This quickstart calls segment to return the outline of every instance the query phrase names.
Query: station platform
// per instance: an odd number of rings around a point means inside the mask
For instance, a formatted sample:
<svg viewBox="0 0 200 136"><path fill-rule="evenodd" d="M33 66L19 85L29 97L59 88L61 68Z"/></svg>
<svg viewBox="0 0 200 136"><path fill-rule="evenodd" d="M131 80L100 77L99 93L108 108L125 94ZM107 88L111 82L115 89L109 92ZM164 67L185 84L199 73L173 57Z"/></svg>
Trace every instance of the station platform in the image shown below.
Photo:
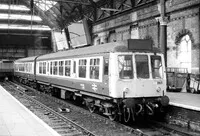
<svg viewBox="0 0 200 136"><path fill-rule="evenodd" d="M30 111L17 100L10 94L1 86L0 87L0 136L60 136L60 135L45 123Z"/></svg>
<svg viewBox="0 0 200 136"><path fill-rule="evenodd" d="M167 95L169 97L170 101L169 106L167 112L168 117L167 120L169 124L171 124L181 126L181 127L186 129L187 130L191 130L196 132L200 132L200 94L194 94L186 92L167 92L166 96Z"/></svg>
<svg viewBox="0 0 200 136"><path fill-rule="evenodd" d="M169 97L170 101L169 105L170 103L170 105L178 107L192 110L199 111L200 111L200 94L196 94L181 92L167 92L167 96Z"/></svg>

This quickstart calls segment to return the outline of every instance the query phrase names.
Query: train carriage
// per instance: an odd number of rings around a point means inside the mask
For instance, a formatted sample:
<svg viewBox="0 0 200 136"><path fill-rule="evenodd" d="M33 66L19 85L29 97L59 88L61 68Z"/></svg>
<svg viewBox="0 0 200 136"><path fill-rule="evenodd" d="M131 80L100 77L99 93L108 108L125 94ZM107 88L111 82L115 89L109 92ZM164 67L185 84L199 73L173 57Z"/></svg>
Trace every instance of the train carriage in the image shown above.
<svg viewBox="0 0 200 136"><path fill-rule="evenodd" d="M99 97L101 98L105 97L110 98L109 95L109 91L108 72L109 50L110 52L109 46L101 48L94 46L95 47L90 48L92 47L85 48L59 52L47 55L45 55L38 57L37 62L37 81L38 81L44 84L50 84L64 90L67 88L69 90L77 89L78 91L73 90L75 91L77 95L79 92L84 93L92 93L89 95L95 95L95 97ZM42 63L46 63L48 68L45 74L40 72L41 66Z"/></svg>
<svg viewBox="0 0 200 136"><path fill-rule="evenodd" d="M0 61L0 79L11 79L13 74L14 69L13 66L13 61L11 60L3 59L1 60Z"/></svg>
<svg viewBox="0 0 200 136"><path fill-rule="evenodd" d="M57 52L39 56L40 57L35 58L35 75L37 84L39 89L46 92L51 93L51 94L64 99L72 97L75 99L77 97L81 97L88 107L91 112L97 109L107 115L113 120L117 117L124 118L124 121L128 122L132 116L133 121L136 115L145 114L153 115L155 110L168 105L169 99L166 95L166 83L165 66L163 54L153 50L152 45L150 40L130 39L129 40L116 42L93 46Z"/></svg>
<svg viewBox="0 0 200 136"><path fill-rule="evenodd" d="M35 81L35 61L37 57L38 56L31 56L33 57L29 57L20 59L14 61L14 76L18 78L20 81L21 82L27 84L36 82Z"/></svg>

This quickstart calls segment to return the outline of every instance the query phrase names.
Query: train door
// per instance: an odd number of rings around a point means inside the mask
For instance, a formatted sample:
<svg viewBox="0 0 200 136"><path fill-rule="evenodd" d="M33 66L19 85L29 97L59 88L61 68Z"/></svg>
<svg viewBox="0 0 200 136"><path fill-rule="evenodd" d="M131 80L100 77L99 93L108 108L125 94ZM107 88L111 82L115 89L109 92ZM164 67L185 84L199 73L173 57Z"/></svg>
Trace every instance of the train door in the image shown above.
<svg viewBox="0 0 200 136"><path fill-rule="evenodd" d="M109 84L109 58L104 58L104 67L103 68L104 72L103 70L104 75L103 76L103 80L104 84L109 85L108 82Z"/></svg>
<svg viewBox="0 0 200 136"><path fill-rule="evenodd" d="M75 78L79 75L76 74L78 74L77 70L78 72L77 65L77 61L78 60L74 59L72 61L72 69L71 67L72 71L72 77Z"/></svg>

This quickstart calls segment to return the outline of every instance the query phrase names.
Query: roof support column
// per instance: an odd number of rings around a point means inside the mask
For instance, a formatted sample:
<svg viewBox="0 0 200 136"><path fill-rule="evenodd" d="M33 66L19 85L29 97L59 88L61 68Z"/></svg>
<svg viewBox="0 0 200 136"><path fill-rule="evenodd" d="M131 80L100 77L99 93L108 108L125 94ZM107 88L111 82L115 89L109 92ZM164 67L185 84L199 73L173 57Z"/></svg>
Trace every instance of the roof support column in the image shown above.
<svg viewBox="0 0 200 136"><path fill-rule="evenodd" d="M158 4L158 9L160 13L160 17L156 18L157 21L159 21L160 27L159 33L160 31L159 39L160 37L159 42L161 51L164 53L165 61L165 66L167 66L167 20L168 20L166 16L165 15L165 0L160 0L160 4Z"/></svg>
<svg viewBox="0 0 200 136"><path fill-rule="evenodd" d="M52 42L51 47L53 52L56 52L57 50L57 46L54 32L56 31L52 29L51 32Z"/></svg>

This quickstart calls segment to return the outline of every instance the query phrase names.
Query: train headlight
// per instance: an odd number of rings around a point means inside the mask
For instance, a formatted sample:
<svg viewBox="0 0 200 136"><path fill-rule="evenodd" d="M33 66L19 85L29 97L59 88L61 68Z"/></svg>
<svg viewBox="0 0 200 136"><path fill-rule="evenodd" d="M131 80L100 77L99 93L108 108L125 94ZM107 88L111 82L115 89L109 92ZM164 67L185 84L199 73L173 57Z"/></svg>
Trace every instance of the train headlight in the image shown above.
<svg viewBox="0 0 200 136"><path fill-rule="evenodd" d="M161 90L161 88L159 87L155 90L158 92L162 91Z"/></svg>

